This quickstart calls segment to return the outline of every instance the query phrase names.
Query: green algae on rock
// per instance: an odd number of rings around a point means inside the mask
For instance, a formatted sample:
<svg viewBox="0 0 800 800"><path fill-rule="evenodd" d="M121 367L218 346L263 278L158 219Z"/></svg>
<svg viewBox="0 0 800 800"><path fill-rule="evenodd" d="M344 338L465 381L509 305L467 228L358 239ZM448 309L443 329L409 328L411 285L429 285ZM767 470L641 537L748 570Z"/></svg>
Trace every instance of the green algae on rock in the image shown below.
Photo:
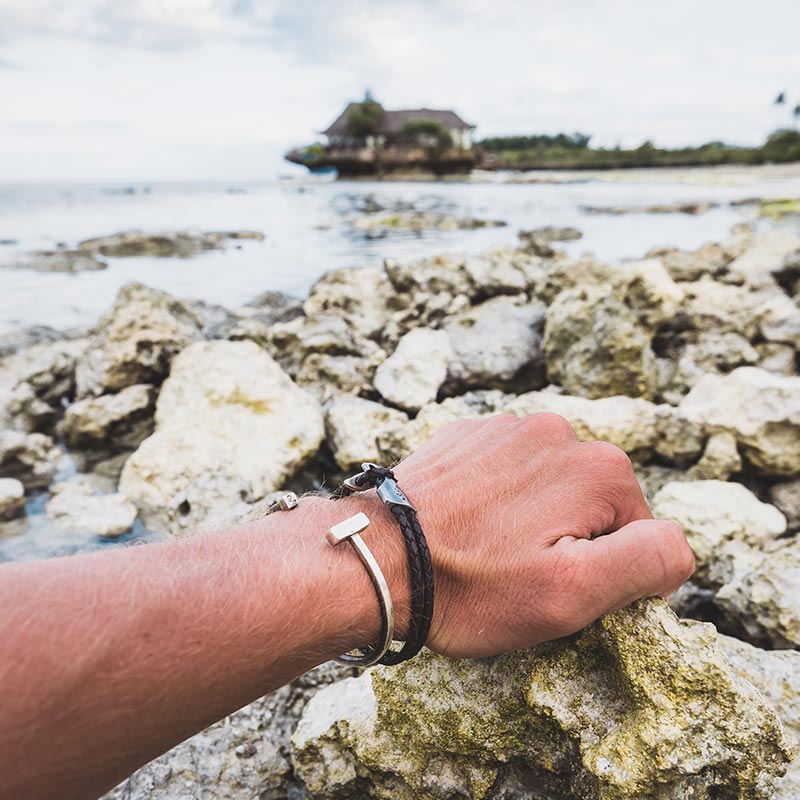
<svg viewBox="0 0 800 800"><path fill-rule="evenodd" d="M395 669L379 668L324 689L309 702L293 737L293 767L315 798L473 798L518 797L578 800L768 800L775 779L784 772L793 749L775 713L755 688L737 675L721 652L713 626L679 621L661 600L649 600L608 616L578 634L528 650L476 661L453 660L428 653Z"/></svg>

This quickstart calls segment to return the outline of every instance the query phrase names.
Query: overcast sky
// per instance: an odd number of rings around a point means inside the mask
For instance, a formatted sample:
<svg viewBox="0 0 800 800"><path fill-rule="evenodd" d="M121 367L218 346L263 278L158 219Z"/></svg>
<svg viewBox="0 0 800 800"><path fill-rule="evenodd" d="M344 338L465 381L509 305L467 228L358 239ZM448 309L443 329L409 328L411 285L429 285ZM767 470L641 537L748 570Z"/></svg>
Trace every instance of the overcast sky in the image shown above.
<svg viewBox="0 0 800 800"><path fill-rule="evenodd" d="M800 1L674 0L669 3L638 0L399 0L366 2L347 0L0 0L0 180L50 180L263 179L288 170L279 157L290 145L310 142L337 116L346 102L360 99L366 87L388 108L421 107L452 108L478 127L478 134L579 131L594 135L593 143L635 145L648 138L666 146L717 140L756 144L772 129L791 122L790 108L800 102ZM784 89L791 104L783 109L771 107L770 100Z"/></svg>

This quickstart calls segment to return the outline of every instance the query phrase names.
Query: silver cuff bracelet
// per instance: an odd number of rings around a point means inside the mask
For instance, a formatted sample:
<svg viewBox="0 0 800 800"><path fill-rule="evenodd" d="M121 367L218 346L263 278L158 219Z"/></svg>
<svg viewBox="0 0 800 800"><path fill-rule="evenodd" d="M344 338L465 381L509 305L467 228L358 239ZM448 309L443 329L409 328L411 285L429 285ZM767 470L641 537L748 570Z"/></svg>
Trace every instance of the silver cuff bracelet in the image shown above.
<svg viewBox="0 0 800 800"><path fill-rule="evenodd" d="M360 655L353 653L347 653L335 659L341 663L365 667L377 663L389 649L394 635L394 614L392 600L387 582L377 562L360 534L371 522L365 513L361 512L330 528L327 534L327 540L336 547L343 542L349 541L368 573L376 592L381 610L382 625L379 643L375 646L360 648Z"/></svg>

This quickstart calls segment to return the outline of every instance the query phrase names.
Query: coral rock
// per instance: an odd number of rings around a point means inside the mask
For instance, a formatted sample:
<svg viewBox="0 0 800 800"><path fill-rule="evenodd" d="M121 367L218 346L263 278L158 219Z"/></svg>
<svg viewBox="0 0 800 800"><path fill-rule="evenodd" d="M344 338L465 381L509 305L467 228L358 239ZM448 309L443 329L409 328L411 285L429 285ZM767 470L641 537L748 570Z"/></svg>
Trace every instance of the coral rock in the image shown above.
<svg viewBox="0 0 800 800"><path fill-rule="evenodd" d="M660 601L646 601L604 618L575 636L497 658L468 661L451 660L428 653L393 669L380 668L322 690L309 703L293 736L293 765L314 798L354 797L406 800L421 798L561 797L588 800L696 799L767 800L791 756L791 744L775 713L753 686L739 677L721 653L712 626L679 621ZM526 789L514 795L512 786Z"/></svg>

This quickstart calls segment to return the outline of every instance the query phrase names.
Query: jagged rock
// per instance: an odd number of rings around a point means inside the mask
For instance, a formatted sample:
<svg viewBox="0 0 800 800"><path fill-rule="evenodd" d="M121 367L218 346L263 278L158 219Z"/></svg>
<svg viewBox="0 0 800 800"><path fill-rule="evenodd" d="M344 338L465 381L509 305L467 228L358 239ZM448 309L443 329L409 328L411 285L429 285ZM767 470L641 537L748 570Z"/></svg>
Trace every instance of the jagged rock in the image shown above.
<svg viewBox="0 0 800 800"><path fill-rule="evenodd" d="M767 474L791 476L800 473L800 377L777 376L755 367L741 367L725 376L707 375L698 382L680 404L680 409L684 416L713 432L727 431L735 434L744 458L757 469Z"/></svg>
<svg viewBox="0 0 800 800"><path fill-rule="evenodd" d="M538 256L549 257L554 256L554 250L549 246L554 242L582 239L582 232L576 228L566 227L545 226L540 228L519 231L518 235L522 248Z"/></svg>
<svg viewBox="0 0 800 800"><path fill-rule="evenodd" d="M800 308L789 297L782 293L776 292L765 299L759 308L760 326L760 333L766 341L787 344L791 346L796 350L800 349Z"/></svg>
<svg viewBox="0 0 800 800"><path fill-rule="evenodd" d="M303 314L303 302L296 297L280 291L268 290L251 299L246 305L239 309L237 313L241 316L253 317L271 324L278 322L287 322Z"/></svg>
<svg viewBox="0 0 800 800"><path fill-rule="evenodd" d="M590 255L586 255L575 261L564 259L556 260L551 263L543 289L545 297L551 301L563 290L577 290L592 286L602 291L604 295L614 297L635 312L640 322L647 328L652 328L673 317L683 299L684 289L675 283L658 259L648 259L610 264L603 263Z"/></svg>
<svg viewBox="0 0 800 800"><path fill-rule="evenodd" d="M638 317L629 307L599 288L589 288L562 291L547 309L544 344L548 376L553 383L561 384L568 393L593 398L621 395L650 398L654 396L657 385L656 359L651 347L651 336L639 323Z"/></svg>
<svg viewBox="0 0 800 800"><path fill-rule="evenodd" d="M160 382L167 374L172 357L190 343L201 338L202 323L185 304L165 293L137 283L131 283L121 289L111 310L102 318L85 356L78 364L76 374L78 398L83 398L113 392L135 384Z"/></svg>
<svg viewBox="0 0 800 800"><path fill-rule="evenodd" d="M373 382L376 369L386 358L386 352L379 348L369 356L363 357L348 355L336 356L324 353L311 353L307 355L295 377L296 383L317 395L321 401L326 402L339 394L374 395Z"/></svg>
<svg viewBox="0 0 800 800"><path fill-rule="evenodd" d="M783 513L787 520L787 527L788 531L794 533L800 531L800 479L796 479L792 481L779 483L771 487L770 492L770 501Z"/></svg>
<svg viewBox="0 0 800 800"><path fill-rule="evenodd" d="M435 399L446 378L449 364L453 361L453 351L448 333L424 328L417 328L404 335L393 353L377 368L374 378L374 387L389 402L408 410L415 411Z"/></svg>
<svg viewBox="0 0 800 800"><path fill-rule="evenodd" d="M292 762L296 773L316 798L475 798L514 797L601 800L681 799L768 800L772 784L791 758L791 745L775 714L759 693L733 671L720 651L712 626L679 621L661 601L644 601L601 620L575 636L497 658L468 661L452 660L426 653L394 669L378 668L321 690L307 706L293 736Z"/></svg>
<svg viewBox="0 0 800 800"><path fill-rule="evenodd" d="M305 312L309 317L319 314L330 313L342 316L356 333L366 338L379 338L389 319L393 313L403 307L402 297L396 294L384 271L374 268L340 269L327 272L314 284L304 305Z"/></svg>
<svg viewBox="0 0 800 800"><path fill-rule="evenodd" d="M155 404L155 390L151 385L137 384L125 388L116 394L106 394L99 397L80 400L67 407L59 427L59 435L69 446L97 450L106 454L133 449L144 439L152 433Z"/></svg>
<svg viewBox="0 0 800 800"><path fill-rule="evenodd" d="M684 300L674 321L680 329L687 329L695 331L712 331L719 335L726 333L735 333L749 340L754 338L759 328L765 296L761 292L757 292L746 286L729 285L705 278L689 284L682 284L684 291Z"/></svg>
<svg viewBox="0 0 800 800"><path fill-rule="evenodd" d="M249 800L273 800L302 799L306 795L294 777L290 765L290 736L310 697L321 687L352 673L350 668L330 662L306 673L285 686L235 712L147 764L105 796L104 800Z"/></svg>
<svg viewBox="0 0 800 800"><path fill-rule="evenodd" d="M474 286L471 278L464 268L466 259L465 255L440 255L406 264L401 264L392 259L384 259L384 269L395 290L400 293L431 295L442 293L450 296L459 295L471 296Z"/></svg>
<svg viewBox="0 0 800 800"><path fill-rule="evenodd" d="M188 230L151 233L136 230L121 232L80 242L79 249L87 254L99 254L108 257L136 257L140 256L190 258L208 250L224 248L229 241L246 239L262 241L265 237L263 233L252 231L204 232Z"/></svg>
<svg viewBox="0 0 800 800"><path fill-rule="evenodd" d="M772 342L761 342L754 346L760 357L757 366L775 374L792 376L797 374L797 349L789 345Z"/></svg>
<svg viewBox="0 0 800 800"><path fill-rule="evenodd" d="M52 486L52 497L46 507L47 516L56 526L65 531L107 537L116 537L130 530L137 516L136 507L123 494L95 494L93 486L88 481L71 480Z"/></svg>
<svg viewBox="0 0 800 800"><path fill-rule="evenodd" d="M759 357L758 352L747 339L737 333L729 332L718 334L714 332L700 332L695 342L687 345L675 361L668 360L666 369L660 372L660 394L666 402L676 404L703 377L708 373L726 373L737 367L757 364Z"/></svg>
<svg viewBox="0 0 800 800"><path fill-rule="evenodd" d="M74 377L76 364L86 351L87 339L42 342L5 358L0 363L0 426L27 431L44 431L50 428L60 414L62 403L74 394Z"/></svg>
<svg viewBox="0 0 800 800"><path fill-rule="evenodd" d="M342 396L334 399L327 411L326 424L328 441L337 463L343 471L358 471L361 463L366 461L377 462L380 456L376 439L380 435L391 431L408 423L409 419L405 413L362 398L351 396Z"/></svg>
<svg viewBox="0 0 800 800"><path fill-rule="evenodd" d="M742 543L752 548L761 548L767 541L777 539L786 531L786 520L778 509L761 501L742 484L717 480L697 480L693 481L668 483L654 498L651 506L655 517L675 520L681 525L695 554L696 566L693 580L703 586L718 588L731 579L732 568L729 544Z"/></svg>
<svg viewBox="0 0 800 800"><path fill-rule="evenodd" d="M755 286L774 285L774 275L783 269L786 258L800 248L800 235L785 227L775 227L758 236L749 248L727 265L728 272L738 276L747 283Z"/></svg>
<svg viewBox="0 0 800 800"><path fill-rule="evenodd" d="M653 498L652 507L655 516L676 520L682 526L695 553L697 565L693 580L701 586L714 590L713 603L721 611L728 626L753 642L781 648L800 646L800 568L800 541L778 539L787 531L786 519L777 508L761 502L748 490L739 484L716 481L669 483Z"/></svg>
<svg viewBox="0 0 800 800"><path fill-rule="evenodd" d="M773 651L763 650L731 637L719 635L719 644L733 667L744 679L752 683L774 707L789 736L795 745L796 754L785 776L777 780L775 800L796 800L800 795L800 720L800 653L793 651Z"/></svg>
<svg viewBox="0 0 800 800"><path fill-rule="evenodd" d="M720 243L705 243L692 253L674 247L656 248L649 251L646 256L658 258L663 264L673 279L677 281L696 281L705 275L715 277L721 274L731 259L730 255Z"/></svg>
<svg viewBox="0 0 800 800"><path fill-rule="evenodd" d="M0 263L0 267L20 269L28 269L43 272L64 272L73 273L77 272L101 270L106 268L108 264L97 257L94 253L79 249L70 249L65 247L52 250L45 250L32 252L14 260Z"/></svg>
<svg viewBox="0 0 800 800"><path fill-rule="evenodd" d="M478 256L465 256L463 269L473 285L470 296L473 301L508 294L516 295L524 292L544 276L544 271L541 266L542 260L531 256L522 257L521 253L505 247L498 247L487 251Z"/></svg>
<svg viewBox="0 0 800 800"><path fill-rule="evenodd" d="M27 489L47 487L53 478L61 454L50 437L39 433L26 433L10 430L0 430L0 477L11 477L21 481Z"/></svg>
<svg viewBox="0 0 800 800"><path fill-rule="evenodd" d="M778 648L800 648L800 544L796 538L785 542L756 559L748 559L749 563L755 562L751 569L745 568L742 563L735 564L733 577L715 593L714 602L728 618L738 623L753 643Z"/></svg>
<svg viewBox="0 0 800 800"><path fill-rule="evenodd" d="M541 387L544 383L544 355L542 351L542 334L546 308L541 302L530 302L524 297L501 296L490 299L462 313L449 318L442 329L446 332L455 355L448 368L448 384L456 387L503 388L512 384L518 391Z"/></svg>
<svg viewBox="0 0 800 800"><path fill-rule="evenodd" d="M742 460L738 450L735 436L727 431L709 435L701 459L685 473L692 480L716 480L727 481L732 475L741 471L742 467Z"/></svg>
<svg viewBox="0 0 800 800"><path fill-rule="evenodd" d="M368 215L353 221L352 225L357 229L367 232L371 238L385 235L390 232L399 230L419 233L429 230L451 231L462 230L471 230L489 227L503 227L508 223L498 220L488 220L471 217L459 217L439 212L410 211L412 212L400 212L388 215Z"/></svg>
<svg viewBox="0 0 800 800"><path fill-rule="evenodd" d="M281 366L293 377L297 377L309 355L351 356L370 361L380 361L386 354L375 342L358 336L341 315L327 312L309 316L298 317L286 323L278 323L272 326L270 336L270 351Z"/></svg>
<svg viewBox="0 0 800 800"><path fill-rule="evenodd" d="M23 485L19 480L12 478L0 478L0 521L8 521L24 515L25 509L25 490Z"/></svg>
<svg viewBox="0 0 800 800"><path fill-rule="evenodd" d="M699 455L703 442L700 430L682 417L679 412L667 406L658 406L643 399L620 396L601 398L595 400L547 391L539 391L520 395L503 406L503 411L521 416L542 412L555 413L565 417L572 425L580 440L608 440L636 459L648 458L655 451L673 461L683 462Z"/></svg>
<svg viewBox="0 0 800 800"><path fill-rule="evenodd" d="M402 336L414 329L421 328L439 328L447 318L466 311L470 308L470 300L468 296L461 294L453 295L443 292L432 295L428 295L421 292L415 292L411 297L408 307L393 314L383 332L382 342L384 347L390 350L394 348Z"/></svg>
<svg viewBox="0 0 800 800"><path fill-rule="evenodd" d="M152 529L177 531L202 521L203 513L195 513L187 495L197 483L213 478L214 488L203 494L205 503L219 508L257 499L278 488L317 450L323 438L323 416L318 401L306 391L297 387L268 354L251 342L214 341L191 344L173 362L171 373L161 390L156 410L156 432L142 443L125 464L119 489L134 501Z"/></svg>
<svg viewBox="0 0 800 800"><path fill-rule="evenodd" d="M439 403L429 403L422 408L414 419L401 427L383 430L376 436L381 461L385 463L394 463L418 449L436 433L443 425L459 419L482 417L499 411L504 404L508 402L509 396L496 390L469 392L460 396L446 399Z"/></svg>

